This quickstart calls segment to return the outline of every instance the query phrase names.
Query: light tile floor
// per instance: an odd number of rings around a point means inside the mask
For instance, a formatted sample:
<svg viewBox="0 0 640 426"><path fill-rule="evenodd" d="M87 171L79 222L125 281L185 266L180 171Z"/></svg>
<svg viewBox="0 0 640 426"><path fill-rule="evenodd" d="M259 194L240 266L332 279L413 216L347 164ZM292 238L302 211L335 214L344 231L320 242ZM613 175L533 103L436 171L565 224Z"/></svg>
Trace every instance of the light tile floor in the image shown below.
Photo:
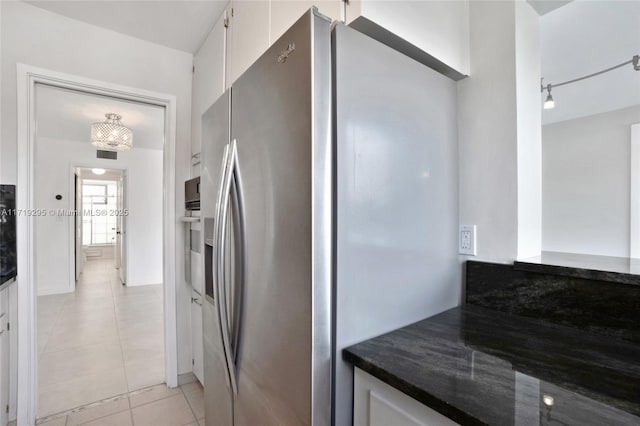
<svg viewBox="0 0 640 426"><path fill-rule="evenodd" d="M93 426L205 426L204 415L203 387L197 382L193 382L171 390L164 385L154 386L135 391L99 402L44 418L37 422L38 426L76 426L80 425Z"/></svg>
<svg viewBox="0 0 640 426"><path fill-rule="evenodd" d="M124 287L120 283L112 260L86 261L85 267L74 293L38 297L38 414L40 418L115 396L124 394L164 382L164 350L162 284L134 287Z"/></svg>

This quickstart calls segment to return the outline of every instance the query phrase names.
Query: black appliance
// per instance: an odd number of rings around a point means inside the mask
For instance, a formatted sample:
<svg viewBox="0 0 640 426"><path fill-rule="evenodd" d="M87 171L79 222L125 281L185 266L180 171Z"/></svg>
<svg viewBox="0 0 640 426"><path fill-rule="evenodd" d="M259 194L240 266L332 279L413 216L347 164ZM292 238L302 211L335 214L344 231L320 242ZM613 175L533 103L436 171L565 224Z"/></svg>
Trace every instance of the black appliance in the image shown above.
<svg viewBox="0 0 640 426"><path fill-rule="evenodd" d="M16 230L15 192L15 185L0 185L0 287L17 276Z"/></svg>
<svg viewBox="0 0 640 426"><path fill-rule="evenodd" d="M185 182L185 206L186 210L200 210L200 178L199 176L186 181Z"/></svg>

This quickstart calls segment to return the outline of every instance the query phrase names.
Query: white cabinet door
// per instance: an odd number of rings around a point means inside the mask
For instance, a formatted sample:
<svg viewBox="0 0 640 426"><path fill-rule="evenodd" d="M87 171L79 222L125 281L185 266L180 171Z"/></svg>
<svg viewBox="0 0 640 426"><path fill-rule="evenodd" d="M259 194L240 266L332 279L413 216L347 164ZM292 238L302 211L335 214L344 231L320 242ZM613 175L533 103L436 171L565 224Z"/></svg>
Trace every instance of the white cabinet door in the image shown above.
<svg viewBox="0 0 640 426"><path fill-rule="evenodd" d="M409 0L388 1L368 0L350 0L346 7L346 23L350 24L358 18L363 17L373 22L410 43L462 74L469 75L470 68L469 59L469 0L449 1L431 1Z"/></svg>
<svg viewBox="0 0 640 426"><path fill-rule="evenodd" d="M270 45L269 34L269 17L270 9L269 0L232 0L228 8L228 53L227 57L228 65L227 69L228 75L227 86L231 86L240 75L263 54Z"/></svg>
<svg viewBox="0 0 640 426"><path fill-rule="evenodd" d="M196 292L192 292L191 315L192 333L192 355L193 359L192 366L192 370L195 375L204 387L203 354L203 319L202 304L204 300L203 297Z"/></svg>
<svg viewBox="0 0 640 426"><path fill-rule="evenodd" d="M7 407L9 403L9 333L7 329L8 317L9 317L8 308L8 295L9 291L6 289L0 292L0 425L5 426L8 420L5 407Z"/></svg>
<svg viewBox="0 0 640 426"><path fill-rule="evenodd" d="M192 149L192 154L200 153L202 144L201 135L201 123L202 115L225 90L226 66L226 29L225 24L226 10L215 24L203 44L194 56L193 62L192 95ZM192 170L192 177L200 174L199 165Z"/></svg>
<svg viewBox="0 0 640 426"><path fill-rule="evenodd" d="M333 21L339 20L343 20L344 10L344 2L340 0L271 0L270 4L271 10L270 44L272 44L288 29L306 12L312 7L316 6L321 14L325 15Z"/></svg>
<svg viewBox="0 0 640 426"><path fill-rule="evenodd" d="M457 426L457 423L383 382L356 367L354 371L354 426Z"/></svg>

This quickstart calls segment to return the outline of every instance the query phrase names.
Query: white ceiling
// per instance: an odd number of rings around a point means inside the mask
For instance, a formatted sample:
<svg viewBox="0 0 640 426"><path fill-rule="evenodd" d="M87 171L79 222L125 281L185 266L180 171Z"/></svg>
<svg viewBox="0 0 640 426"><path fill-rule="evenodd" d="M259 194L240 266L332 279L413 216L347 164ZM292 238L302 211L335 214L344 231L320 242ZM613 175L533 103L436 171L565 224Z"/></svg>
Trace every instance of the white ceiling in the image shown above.
<svg viewBox="0 0 640 426"><path fill-rule="evenodd" d="M545 85L563 82L597 72L629 60L635 55L640 53L640 1L611 0L605 1L575 0L569 4L545 15L540 18L541 70ZM640 104L640 71L635 71L630 63L622 68L582 81L553 89L552 94L555 101L555 109L543 110L543 124L547 124L619 109ZM541 95L541 105L546 92Z"/></svg>
<svg viewBox="0 0 640 426"><path fill-rule="evenodd" d="M116 113L122 115L122 124L130 128L133 133L133 148L163 149L164 131L164 108L105 97L43 85L38 85L36 91L36 106L37 136L47 138L85 143L90 143L90 127L93 122L105 121L105 113Z"/></svg>
<svg viewBox="0 0 640 426"><path fill-rule="evenodd" d="M573 0L527 0L540 16L544 15L571 2Z"/></svg>
<svg viewBox="0 0 640 426"><path fill-rule="evenodd" d="M162 45L191 53L195 53L211 30L226 6L229 0L174 0L170 1L152 0L140 1L70 0L65 1L51 0L43 1L23 0L33 5L64 16Z"/></svg>

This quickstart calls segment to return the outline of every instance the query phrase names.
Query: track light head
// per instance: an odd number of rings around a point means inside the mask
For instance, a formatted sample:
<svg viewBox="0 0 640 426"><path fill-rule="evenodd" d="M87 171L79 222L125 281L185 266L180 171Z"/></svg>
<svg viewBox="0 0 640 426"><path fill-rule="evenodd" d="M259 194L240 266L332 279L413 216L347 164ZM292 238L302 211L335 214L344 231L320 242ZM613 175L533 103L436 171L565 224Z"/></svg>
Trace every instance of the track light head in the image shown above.
<svg viewBox="0 0 640 426"><path fill-rule="evenodd" d="M544 109L553 109L555 106L555 102L551 94L551 88L552 88L551 84L548 84L546 88L548 93L548 94L544 103L543 106Z"/></svg>

